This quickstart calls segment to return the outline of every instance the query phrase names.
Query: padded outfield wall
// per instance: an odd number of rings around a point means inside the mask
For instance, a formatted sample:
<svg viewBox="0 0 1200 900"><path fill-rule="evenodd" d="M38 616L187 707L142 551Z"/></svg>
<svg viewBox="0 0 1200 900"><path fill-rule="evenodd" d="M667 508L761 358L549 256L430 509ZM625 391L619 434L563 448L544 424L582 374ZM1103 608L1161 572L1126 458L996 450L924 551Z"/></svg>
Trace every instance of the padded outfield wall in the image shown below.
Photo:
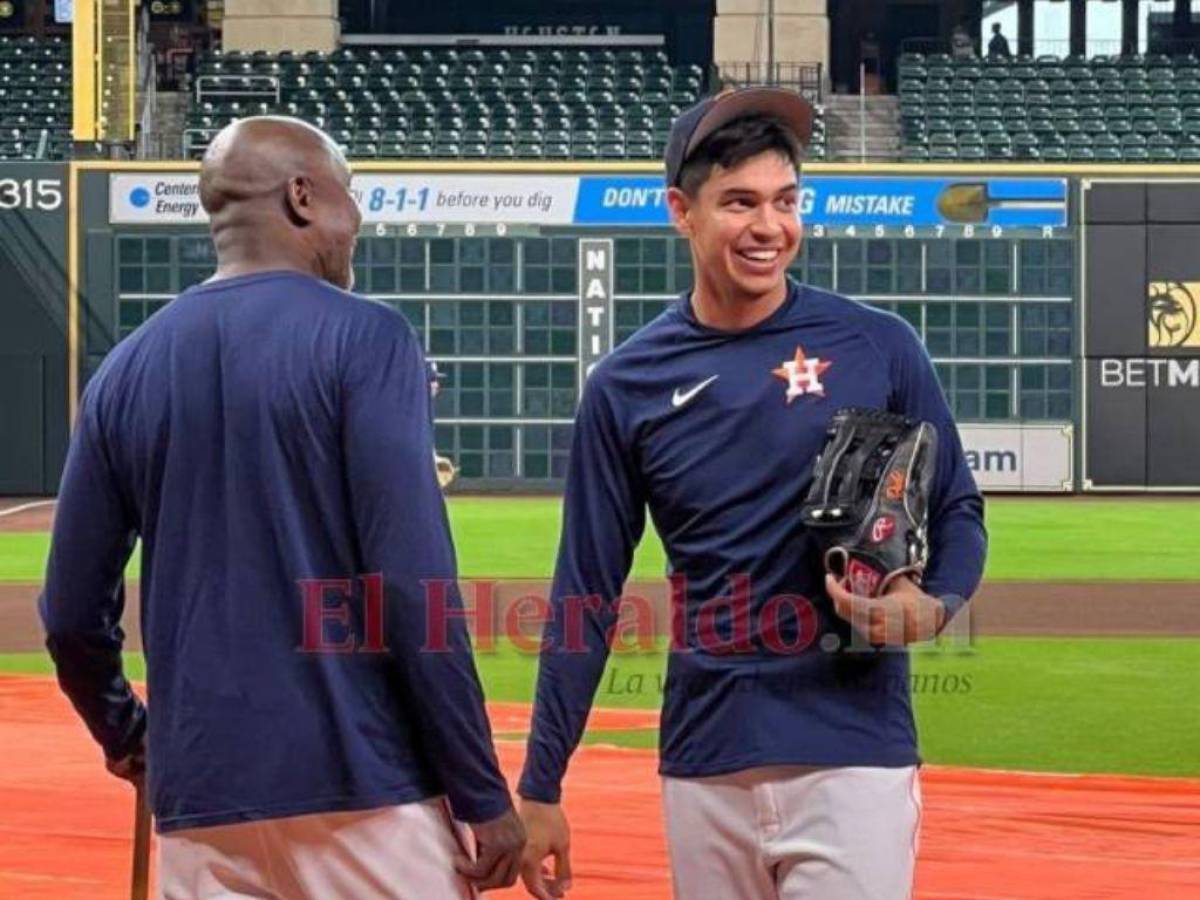
<svg viewBox="0 0 1200 900"><path fill-rule="evenodd" d="M1039 491L1185 489L1200 487L1189 466L1200 397L1200 336L1192 297L1200 297L1200 265L1186 235L1200 235L1200 215L1181 198L1170 220L1149 198L1175 196L1200 173L1155 167L1170 183L1146 185L1147 168L814 165L806 168L802 201L807 237L794 276L897 312L922 334L955 412L977 477L988 490ZM357 290L397 308L411 321L443 376L437 411L437 443L462 469L459 490L552 490L561 485L578 391L591 364L659 312L692 282L687 245L668 228L659 172L653 165L430 163L358 164L354 184L365 217L355 262ZM41 248L10 251L7 235L0 259L21 259L25 279L39 279L40 319L14 299L36 293L7 277L0 327L0 367L5 346L43 346L43 406L37 416L28 402L29 376L2 381L5 435L41 432L44 462L39 480L0 454L0 482L5 493L48 493L58 478L73 398L111 347L181 290L208 277L215 264L195 190L196 167L177 163L77 163L65 168L64 212L0 209L0 224L30 228L36 219L50 236Z"/></svg>

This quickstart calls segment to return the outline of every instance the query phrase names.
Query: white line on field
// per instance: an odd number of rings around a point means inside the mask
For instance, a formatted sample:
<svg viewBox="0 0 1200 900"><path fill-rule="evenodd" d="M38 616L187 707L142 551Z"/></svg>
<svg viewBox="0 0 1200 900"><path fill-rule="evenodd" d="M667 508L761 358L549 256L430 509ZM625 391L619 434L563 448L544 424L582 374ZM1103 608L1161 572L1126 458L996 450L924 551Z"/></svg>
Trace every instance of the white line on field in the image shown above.
<svg viewBox="0 0 1200 900"><path fill-rule="evenodd" d="M0 517L11 515L25 511L46 506L52 506L57 502L54 500L44 500L24 504L0 510Z"/></svg>

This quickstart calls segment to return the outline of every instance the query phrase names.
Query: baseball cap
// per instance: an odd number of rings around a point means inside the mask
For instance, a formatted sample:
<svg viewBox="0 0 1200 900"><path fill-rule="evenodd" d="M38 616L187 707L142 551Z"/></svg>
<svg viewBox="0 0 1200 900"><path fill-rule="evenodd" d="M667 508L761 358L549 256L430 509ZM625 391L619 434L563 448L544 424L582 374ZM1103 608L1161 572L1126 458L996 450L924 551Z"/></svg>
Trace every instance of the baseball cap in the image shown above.
<svg viewBox="0 0 1200 900"><path fill-rule="evenodd" d="M791 128L803 147L807 147L812 136L813 112L811 104L800 94L787 89L771 87L754 87L726 91L704 99L680 114L672 125L665 153L666 182L669 187L678 186L679 175L685 161L704 139L721 127L733 120L752 115L767 115L778 119Z"/></svg>

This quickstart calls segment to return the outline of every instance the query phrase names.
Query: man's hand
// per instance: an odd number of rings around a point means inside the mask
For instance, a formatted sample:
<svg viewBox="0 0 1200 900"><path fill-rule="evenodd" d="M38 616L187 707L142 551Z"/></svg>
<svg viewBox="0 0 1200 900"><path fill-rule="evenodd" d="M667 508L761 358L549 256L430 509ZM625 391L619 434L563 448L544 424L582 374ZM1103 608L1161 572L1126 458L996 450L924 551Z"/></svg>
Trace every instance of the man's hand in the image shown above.
<svg viewBox="0 0 1200 900"><path fill-rule="evenodd" d="M519 807L529 837L521 863L521 875L525 886L530 895L538 900L554 900L562 897L571 886L571 872L569 855L570 843L570 833L568 823L560 804L548 804L522 799ZM551 854L554 858L554 869L553 873L543 866L544 860Z"/></svg>
<svg viewBox="0 0 1200 900"><path fill-rule="evenodd" d="M474 861L462 856L455 860L455 868L480 891L512 886L516 881L521 865L521 854L526 842L525 829L515 810L511 808L500 816L485 823L469 825L477 842L477 855Z"/></svg>
<svg viewBox="0 0 1200 900"><path fill-rule="evenodd" d="M105 759L106 768L110 774L127 781L137 787L143 786L145 775L145 738L144 733L131 752L120 759Z"/></svg>
<svg viewBox="0 0 1200 900"><path fill-rule="evenodd" d="M905 575L896 579L882 597L870 598L851 593L846 587L831 575L826 575L826 590L833 601L837 614L857 628L874 645L902 646L931 639L936 636L945 620L945 607L941 600L924 592Z"/></svg>

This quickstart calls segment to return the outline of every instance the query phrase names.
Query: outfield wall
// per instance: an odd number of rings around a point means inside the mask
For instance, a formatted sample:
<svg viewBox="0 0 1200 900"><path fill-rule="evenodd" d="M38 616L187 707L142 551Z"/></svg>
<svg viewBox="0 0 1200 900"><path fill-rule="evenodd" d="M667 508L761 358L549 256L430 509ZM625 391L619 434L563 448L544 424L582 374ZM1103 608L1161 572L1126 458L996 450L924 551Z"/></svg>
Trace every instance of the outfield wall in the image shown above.
<svg viewBox="0 0 1200 900"><path fill-rule="evenodd" d="M1200 297L1200 273L1190 270L1200 214L1187 185L1200 182L1200 168L1145 167L843 166L806 167L801 204L807 240L791 273L802 281L859 298L905 317L925 340L962 431L970 463L984 489L1005 491L1182 490L1200 487L1189 453L1200 433L1193 410L1200 386L1200 338L1194 297ZM561 485L579 389L593 363L656 315L692 282L688 247L669 227L658 169L643 164L411 163L358 164L353 187L365 216L355 264L357 289L408 316L443 376L436 412L438 449L456 460L466 490L554 490ZM82 386L113 345L183 289L208 277L216 264L196 193L196 168L186 163L90 163L0 167L0 260L12 298L0 306L0 364L5 444L0 450L0 493L52 493L65 451L65 432Z"/></svg>

